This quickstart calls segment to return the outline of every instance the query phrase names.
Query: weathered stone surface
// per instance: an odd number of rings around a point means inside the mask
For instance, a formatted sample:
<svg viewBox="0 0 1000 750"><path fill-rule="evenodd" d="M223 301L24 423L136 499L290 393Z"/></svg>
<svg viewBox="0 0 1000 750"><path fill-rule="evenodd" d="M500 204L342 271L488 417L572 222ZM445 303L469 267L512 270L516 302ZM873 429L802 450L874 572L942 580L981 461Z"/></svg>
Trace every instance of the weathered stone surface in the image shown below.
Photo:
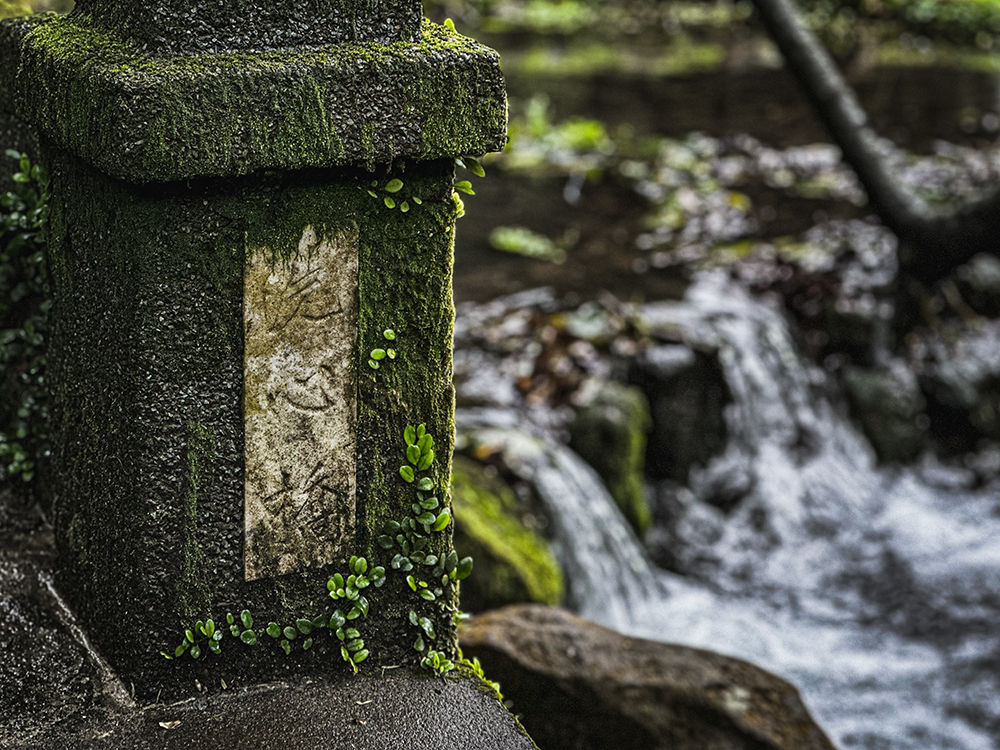
<svg viewBox="0 0 1000 750"><path fill-rule="evenodd" d="M522 519L528 516L510 488L498 477L489 475L485 467L469 459L458 456L453 461L452 487L455 518L454 544L461 557L470 556L475 559L475 574L463 581L461 587L461 606L466 611L479 612L513 603L530 601L555 605L564 600L565 586L562 571L547 542L536 529L529 528Z"/></svg>
<svg viewBox="0 0 1000 750"><path fill-rule="evenodd" d="M652 522L652 514L646 494L644 477L647 433L652 426L648 402L639 388L610 381L592 379L581 389L576 417L570 426L570 446L597 471L621 510L640 536L645 534Z"/></svg>
<svg viewBox="0 0 1000 750"><path fill-rule="evenodd" d="M506 142L506 100L498 56L493 50L427 21L416 41L379 44L356 42L279 52L159 56L138 54L117 35L76 18L43 17L0 24L0 111L11 111L63 146L109 175L134 183L249 174L257 170L380 164L408 158L425 160L500 150Z"/></svg>
<svg viewBox="0 0 1000 750"><path fill-rule="evenodd" d="M357 237L357 328L350 338L349 369L357 403L354 553L387 568L392 557L374 541L382 524L408 515L415 494L397 473L405 453L404 426L425 423L439 453L430 472L437 487L447 487L452 447L451 335L453 316L450 282L454 215L452 160L424 163L393 172L406 184L400 192L423 200L405 215L366 193L372 175L345 170L261 175L248 179L138 188L109 178L57 148L42 155L58 185L49 250L56 299L48 376L52 394L53 516L62 564L57 581L100 649L143 699L182 694L197 678L204 684L248 685L260 680L351 671L328 642L286 658L270 639L256 649L233 643L222 658L166 661L159 652L173 649L195 621L250 609L257 622L286 621L329 611L326 580L343 565L315 565L287 575L246 581L244 559L244 290L246 257L255 248L269 248L288 258L298 251L306 227L314 227L318 238ZM415 659L405 614L413 603L398 600L413 593L405 585L380 588L365 622L365 640L373 645L365 669ZM392 327L399 356L376 372L368 367L368 354ZM439 648L445 650L453 637L449 599L437 610ZM443 550L448 541L442 533L434 542Z"/></svg>
<svg viewBox="0 0 1000 750"><path fill-rule="evenodd" d="M536 741L547 750L602 750L610 748L681 750L833 750L833 745L810 717L793 686L751 664L707 651L626 637L562 611L535 605L519 605L473 618L461 631L461 644L467 656L478 656L490 678L499 681L512 708Z"/></svg>
<svg viewBox="0 0 1000 750"><path fill-rule="evenodd" d="M320 238L312 225L305 228L295 255L286 259L265 247L252 252L244 282L245 566L247 580L282 574L346 559L353 548L355 501L356 403L352 354L356 338L357 316L358 234L356 228Z"/></svg>
<svg viewBox="0 0 1000 750"><path fill-rule="evenodd" d="M76 0L77 13L107 28L119 29L143 49L157 53L221 52L235 50L270 50L298 46L315 46L350 41L367 41L383 43L413 40L420 30L421 4L412 0L287 0L277 3L260 0L162 0L156 2L135 2L131 0Z"/></svg>

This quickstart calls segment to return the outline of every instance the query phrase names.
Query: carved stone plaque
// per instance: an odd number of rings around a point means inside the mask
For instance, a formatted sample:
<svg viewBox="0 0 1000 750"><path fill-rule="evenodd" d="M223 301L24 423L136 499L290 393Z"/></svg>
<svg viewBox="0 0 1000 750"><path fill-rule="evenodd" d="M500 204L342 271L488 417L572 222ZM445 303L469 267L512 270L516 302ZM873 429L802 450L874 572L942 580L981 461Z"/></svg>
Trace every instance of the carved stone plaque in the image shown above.
<svg viewBox="0 0 1000 750"><path fill-rule="evenodd" d="M351 362L357 322L358 231L343 231L331 237L318 236L311 225L303 233L295 256L276 260L268 249L256 249L248 262L244 294L245 349L244 378L245 448L245 578L249 580L279 575L340 560L350 553L355 525L356 402Z"/></svg>

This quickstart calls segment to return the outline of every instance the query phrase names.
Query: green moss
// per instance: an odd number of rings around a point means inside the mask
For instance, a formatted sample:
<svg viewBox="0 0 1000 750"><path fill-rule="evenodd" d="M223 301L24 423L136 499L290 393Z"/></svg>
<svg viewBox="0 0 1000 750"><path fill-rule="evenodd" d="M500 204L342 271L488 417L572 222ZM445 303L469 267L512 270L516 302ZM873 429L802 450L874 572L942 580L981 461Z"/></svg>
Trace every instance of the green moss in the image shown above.
<svg viewBox="0 0 1000 750"><path fill-rule="evenodd" d="M93 0L79 4L79 12L85 13L104 26L120 29L148 49L160 52L178 53L224 49L275 49L301 45L333 44L351 40L393 41L413 38L419 30L422 6L415 0L381 0L375 4L368 0L312 0L308 3L276 3L263 0L242 0L236 8L210 0L160 0L156 3L138 3L133 0Z"/></svg>
<svg viewBox="0 0 1000 750"><path fill-rule="evenodd" d="M6 96L0 86L0 104L35 125L59 143L106 172L131 182L164 181L203 176L242 175L261 169L386 163L402 158L430 159L499 150L505 143L506 101L496 53L444 28L425 22L418 43L346 43L315 50L178 56L135 55L120 38L82 18L54 18L8 35L0 54L17 72Z"/></svg>
<svg viewBox="0 0 1000 750"><path fill-rule="evenodd" d="M526 527L517 514L518 503L511 489L495 478L488 476L482 466L468 459L456 457L452 476L456 524L455 546L461 556L472 555L476 561L476 571L463 584L463 607L478 611L517 602L530 601L558 605L565 594L563 575L545 540L536 532Z"/></svg>
<svg viewBox="0 0 1000 750"><path fill-rule="evenodd" d="M582 395L583 402L571 427L571 447L598 472L614 499L636 531L641 535L647 531L652 521L652 514L646 497L644 476L647 433L651 425L649 407L643 392L638 388L609 381L601 383Z"/></svg>
<svg viewBox="0 0 1000 750"><path fill-rule="evenodd" d="M188 425L189 436L186 448L186 468L185 475L188 487L184 507L184 518L182 524L183 545L181 570L176 589L177 599L177 614L185 621L208 616L211 611L212 600L205 577L204 556L198 541L198 493L206 463L212 461L215 455L215 441L212 431L200 423L192 421Z"/></svg>

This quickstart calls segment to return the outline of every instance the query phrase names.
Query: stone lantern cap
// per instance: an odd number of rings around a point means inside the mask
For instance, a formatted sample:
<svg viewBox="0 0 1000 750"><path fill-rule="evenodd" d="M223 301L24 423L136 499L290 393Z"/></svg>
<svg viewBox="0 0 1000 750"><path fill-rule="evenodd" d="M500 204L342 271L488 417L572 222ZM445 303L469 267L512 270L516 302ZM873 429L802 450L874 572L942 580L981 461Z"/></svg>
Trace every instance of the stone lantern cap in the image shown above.
<svg viewBox="0 0 1000 750"><path fill-rule="evenodd" d="M108 30L114 30L131 39L144 51L187 54L194 53L213 53L242 50L273 50L307 46L320 46L352 41L388 43L401 41L412 42L419 40L422 14L420 0L158 0L154 2L138 2L134 0L77 0L76 13L90 17L94 23Z"/></svg>
<svg viewBox="0 0 1000 750"><path fill-rule="evenodd" d="M497 52L425 19L419 23L414 40L406 40L409 14L380 24L378 11L404 5L400 0L381 0L366 25L348 24L350 3L321 0L317 5L345 11L325 18L317 38L337 41L318 46L270 49L271 45L294 39L299 2L284 3L280 12L287 22L254 38L229 35L224 45L237 51L172 54L144 52L171 47L143 24L178 5L186 7L185 23L193 13L191 47L198 49L211 30L229 30L212 12L198 18L199 7L238 6L252 16L280 13L262 2L162 0L153 10L119 0L80 2L82 13L68 17L41 15L0 23L0 108L33 125L53 141L109 175L134 183L163 182L195 178L245 175L259 170L372 165L402 159L431 159L481 154L502 149L506 139L506 98ZM110 7L129 7L117 28L112 28ZM379 41L394 34L404 41ZM349 29L350 40L338 40Z"/></svg>

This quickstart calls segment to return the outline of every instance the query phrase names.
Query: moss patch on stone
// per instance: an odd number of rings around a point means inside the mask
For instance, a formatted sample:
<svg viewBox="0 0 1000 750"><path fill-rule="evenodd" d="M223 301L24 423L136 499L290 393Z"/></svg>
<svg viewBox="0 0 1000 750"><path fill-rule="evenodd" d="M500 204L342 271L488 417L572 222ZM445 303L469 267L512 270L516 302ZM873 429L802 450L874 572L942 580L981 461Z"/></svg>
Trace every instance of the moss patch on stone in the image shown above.
<svg viewBox="0 0 1000 750"><path fill-rule="evenodd" d="M511 489L498 478L489 476L484 467L474 461L459 456L455 458L452 478L454 509L456 521L455 546L461 556L472 555L477 563L473 575L462 584L462 607L474 611L481 611L517 602L534 602L556 605L563 599L565 589L562 571L543 537L523 524L517 512L519 504Z"/></svg>
<svg viewBox="0 0 1000 750"><path fill-rule="evenodd" d="M653 519L646 495L644 475L647 433L652 425L648 402L639 388L610 381L593 381L581 394L581 405L570 428L571 436L570 446L601 476L613 498L635 530L642 536L648 529Z"/></svg>
<svg viewBox="0 0 1000 750"><path fill-rule="evenodd" d="M181 569L176 588L177 613L184 622L211 616L211 596L205 579L204 556L198 541L197 531L198 517L197 510L199 489L206 464L214 458L215 442L211 431L199 422L191 421L188 425L189 435L185 453L187 489L182 526L183 548Z"/></svg>
<svg viewBox="0 0 1000 750"><path fill-rule="evenodd" d="M424 21L418 42L373 43L351 42L313 49L168 56L137 54L126 40L83 17L48 16L32 23L14 22L0 34L0 62L7 72L0 78L0 109L11 111L72 152L112 176L134 183L248 174L261 169L289 169L387 163L406 158L433 159L501 150L505 142L506 100L496 52L443 27Z"/></svg>

